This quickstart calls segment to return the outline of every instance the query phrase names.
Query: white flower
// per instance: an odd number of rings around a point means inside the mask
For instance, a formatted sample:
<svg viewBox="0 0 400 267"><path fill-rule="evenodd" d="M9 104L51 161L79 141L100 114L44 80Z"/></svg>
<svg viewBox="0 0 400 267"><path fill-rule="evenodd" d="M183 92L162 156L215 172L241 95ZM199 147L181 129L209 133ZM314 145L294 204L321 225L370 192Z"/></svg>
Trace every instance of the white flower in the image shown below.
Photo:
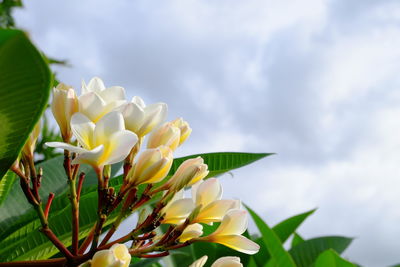
<svg viewBox="0 0 400 267"><path fill-rule="evenodd" d="M248 223L246 211L242 210L230 210L223 218L221 223L215 232L208 236L204 237L199 237L198 240L212 242L221 244L243 253L250 254L254 254L258 252L260 248L259 245L243 236L241 235L246 231Z"/></svg>
<svg viewBox="0 0 400 267"><path fill-rule="evenodd" d="M128 267L130 263L131 259L131 256L128 249L125 245L121 244L114 244L111 248L107 250L103 250L96 252L91 261L91 267Z"/></svg>
<svg viewBox="0 0 400 267"><path fill-rule="evenodd" d="M184 190L180 190L182 191L177 192L174 196L163 209L160 213L164 213L164 215L162 223L167 224L178 224L183 223L190 214L195 207L193 202L192 199L188 198L183 198Z"/></svg>
<svg viewBox="0 0 400 267"><path fill-rule="evenodd" d="M60 83L57 87L53 89L53 99L51 104L51 108L53 115L57 122L60 128L61 134L65 142L69 142L70 138L71 138L72 134L70 126L70 121L73 114L79 111L79 106L78 99L75 92L73 88L62 83Z"/></svg>
<svg viewBox="0 0 400 267"><path fill-rule="evenodd" d="M47 146L61 148L78 154L76 158L73 160L73 164L82 163L86 163L95 166L102 166L115 163L121 161L126 158L132 148L136 143L138 139L136 135L131 131L125 130L124 121L121 113L113 111L109 113L100 119L97 124L93 123L91 120L81 113L75 113L71 119L71 129L80 146L78 147L69 144L58 142L50 142L46 143Z"/></svg>
<svg viewBox="0 0 400 267"><path fill-rule="evenodd" d="M167 105L164 103L158 103L146 106L143 100L139 96L133 97L131 102L125 104L117 108L117 110L121 111L124 117L126 126L129 130L134 132L140 137L144 136L151 131L163 121L165 120L167 113Z"/></svg>
<svg viewBox="0 0 400 267"><path fill-rule="evenodd" d="M161 146L154 149L148 149L144 151L140 154L138 159L130 171L128 175L129 182L133 185L137 185L145 183L155 183L160 181L165 178L169 171L172 165L173 160L173 156L172 152L169 147L165 146Z"/></svg>
<svg viewBox="0 0 400 267"><path fill-rule="evenodd" d="M201 205L201 209L196 217L193 221L194 222L208 223L217 222L221 221L224 216L229 210L234 209L240 209L240 200L221 200L222 196L223 190L221 185L217 178L211 178L199 184L192 187L192 196L195 202L195 207Z"/></svg>
<svg viewBox="0 0 400 267"><path fill-rule="evenodd" d="M177 120L172 121L173 125L179 128L180 130L180 140L179 145L182 145L189 136L191 134L192 130L189 125L188 122L185 121L181 118L175 119Z"/></svg>
<svg viewBox="0 0 400 267"><path fill-rule="evenodd" d="M165 145L171 148L172 152L173 151L178 147L180 139L180 129L172 124L171 122L166 122L152 132L148 139L147 148L155 148L161 145Z"/></svg>
<svg viewBox="0 0 400 267"><path fill-rule="evenodd" d="M104 115L125 103L126 102L125 95L125 89L119 86L114 86L106 88L102 80L97 77L93 77L90 81L87 86L83 80L82 83L82 94L78 97L79 105L79 111L88 117L91 121L96 122L101 119Z"/></svg>

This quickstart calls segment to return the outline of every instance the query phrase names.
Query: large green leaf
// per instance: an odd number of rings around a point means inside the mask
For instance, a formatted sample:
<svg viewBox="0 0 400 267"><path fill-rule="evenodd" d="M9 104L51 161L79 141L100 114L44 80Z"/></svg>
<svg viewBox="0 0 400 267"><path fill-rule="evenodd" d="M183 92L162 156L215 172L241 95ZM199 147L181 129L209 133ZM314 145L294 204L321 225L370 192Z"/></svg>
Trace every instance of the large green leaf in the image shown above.
<svg viewBox="0 0 400 267"><path fill-rule="evenodd" d="M30 209L20 217L13 216L6 222L0 222L0 261L5 261L35 259L44 259L52 256L58 252L52 245L38 230L40 223L36 217L35 212ZM57 196L54 200L50 211L49 224L53 231L59 238L63 242L68 246L71 244L70 234L71 230L70 203L66 193ZM96 210L97 202L97 187L94 185L83 188L80 206L80 230L81 228L80 238L85 237L97 219L97 214ZM219 174L244 165L243 161L235 159L234 155L241 159L245 153L214 153L213 154L219 160L213 161L209 153L208 155L210 173L211 172ZM121 177L110 180L110 185L118 189L121 185L122 181ZM46 178L50 171L45 169L43 183L45 183ZM115 217L115 213L113 213L106 225L110 224ZM56 171L63 171L61 163L53 162L60 168ZM224 156L231 159L234 163L224 160ZM177 162L182 162L184 159L178 157ZM218 164L214 164L214 162L219 162ZM225 162L224 164L220 164L220 162ZM9 197L11 202L11 194Z"/></svg>
<svg viewBox="0 0 400 267"><path fill-rule="evenodd" d="M268 261L268 266L281 267L296 267L295 263L289 254L284 248L279 238L271 228L251 209L247 205L246 208L249 212L252 218L256 224L262 236L262 239L271 257L269 263Z"/></svg>
<svg viewBox="0 0 400 267"><path fill-rule="evenodd" d="M313 210L303 213L296 215L285 220L273 227L273 230L275 233L280 239L282 243L286 243L285 242L296 230L304 221L309 216L315 212L315 208Z"/></svg>
<svg viewBox="0 0 400 267"><path fill-rule="evenodd" d="M331 250L327 250L319 255L315 263L315 267L357 267L354 264L340 257L334 250L330 249Z"/></svg>
<svg viewBox="0 0 400 267"><path fill-rule="evenodd" d="M273 155L273 153L251 153L229 152L216 152L214 153L209 153L192 155L180 158L175 159L171 168L170 174L174 173L182 162L188 159L197 157L199 156L203 158L205 163L208 165L210 172L207 177L212 177L217 176L232 170L236 169L254 162L265 157Z"/></svg>
<svg viewBox="0 0 400 267"><path fill-rule="evenodd" d="M0 121L1 128L0 133L0 180L4 175L15 160L33 128L40 117L48 101L51 82L51 74L47 65L40 54L22 31L16 30L8 30L2 29L0 32Z"/></svg>
<svg viewBox="0 0 400 267"><path fill-rule="evenodd" d="M3 202L4 202L12 188L16 179L16 177L14 173L10 171L8 171L1 181L0 179L0 206L1 206Z"/></svg>
<svg viewBox="0 0 400 267"><path fill-rule="evenodd" d="M326 250L331 249L335 251L340 254L349 246L352 241L352 238L337 236L326 236L307 240L290 249L289 252L298 267L305 267L312 266L319 255Z"/></svg>
<svg viewBox="0 0 400 267"><path fill-rule="evenodd" d="M293 238L291 242L291 247L294 247L301 243L303 243L305 241L298 233L294 233L293 236Z"/></svg>

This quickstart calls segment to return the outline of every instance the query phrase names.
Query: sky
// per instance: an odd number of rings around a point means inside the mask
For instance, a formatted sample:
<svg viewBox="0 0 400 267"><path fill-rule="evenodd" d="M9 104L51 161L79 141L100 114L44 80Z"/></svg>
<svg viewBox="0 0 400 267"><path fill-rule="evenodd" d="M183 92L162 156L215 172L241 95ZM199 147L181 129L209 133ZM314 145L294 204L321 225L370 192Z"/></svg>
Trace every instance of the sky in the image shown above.
<svg viewBox="0 0 400 267"><path fill-rule="evenodd" d="M193 130L191 137L177 152L177 156L214 151L270 152L278 153L221 178L225 198L238 198L252 207L271 225L291 216L317 207L317 212L305 222L298 232L307 238L325 235L343 235L356 238L344 255L365 266L386 266L399 263L400 231L400 193L400 74L400 2L385 0L295 0L144 1L119 1L79 0L65 1L37 0L25 2L25 8L15 12L17 25L29 31L34 42L49 56L68 60L71 67L56 68L60 80L78 88L82 79L88 80L95 75L101 77L107 85L119 85L125 87L129 96L140 95L146 103L165 102L169 107L168 119L182 117L189 122Z"/></svg>

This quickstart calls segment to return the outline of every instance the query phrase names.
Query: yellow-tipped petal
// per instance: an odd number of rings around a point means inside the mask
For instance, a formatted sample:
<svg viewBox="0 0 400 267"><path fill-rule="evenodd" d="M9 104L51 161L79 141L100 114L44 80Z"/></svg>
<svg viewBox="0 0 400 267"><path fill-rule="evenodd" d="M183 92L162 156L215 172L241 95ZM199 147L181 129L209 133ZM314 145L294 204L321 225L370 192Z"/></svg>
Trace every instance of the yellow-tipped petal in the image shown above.
<svg viewBox="0 0 400 267"><path fill-rule="evenodd" d="M218 235L213 237L213 238L209 240L211 242L218 243L226 246L237 251L248 254L254 254L258 252L260 248L258 244L250 240L243 236L239 235Z"/></svg>
<svg viewBox="0 0 400 267"><path fill-rule="evenodd" d="M173 124L168 122L167 122L154 131L153 131L148 140L147 147L150 148L154 148L158 147L162 145L168 146L173 151L178 147L180 138L180 131L178 127L173 126Z"/></svg>
<svg viewBox="0 0 400 267"><path fill-rule="evenodd" d="M240 208L240 201L236 200L217 200L212 202L208 205L202 208L195 220L196 222L207 223L218 222L222 220L225 215L229 210L236 209Z"/></svg>
<svg viewBox="0 0 400 267"><path fill-rule="evenodd" d="M223 191L222 187L218 179L214 178L211 178L203 182L197 187L195 199L196 205L201 205L206 206L212 202L221 199Z"/></svg>
<svg viewBox="0 0 400 267"><path fill-rule="evenodd" d="M180 223L186 219L190 214L194 208L194 204L192 200L190 199L180 199L176 201L175 201L165 209L163 209L162 213L165 213L164 220L163 218L163 223L168 224L176 224Z"/></svg>
<svg viewBox="0 0 400 267"><path fill-rule="evenodd" d="M183 243L191 239L199 237L203 234L203 227L201 224L195 223L196 224L192 224L186 227L179 238L179 242Z"/></svg>
<svg viewBox="0 0 400 267"><path fill-rule="evenodd" d="M240 235L246 231L248 223L247 212L243 210L229 210L225 216L224 216L220 225L217 229L212 235Z"/></svg>

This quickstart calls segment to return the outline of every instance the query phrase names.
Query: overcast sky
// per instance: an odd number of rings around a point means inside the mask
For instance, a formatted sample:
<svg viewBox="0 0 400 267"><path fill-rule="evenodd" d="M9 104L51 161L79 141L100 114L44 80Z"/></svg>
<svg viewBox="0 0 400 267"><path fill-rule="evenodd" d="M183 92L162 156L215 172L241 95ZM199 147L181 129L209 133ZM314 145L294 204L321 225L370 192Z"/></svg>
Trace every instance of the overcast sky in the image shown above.
<svg viewBox="0 0 400 267"><path fill-rule="evenodd" d="M78 87L82 78L87 80L96 75L101 76L107 85L120 85L126 88L129 96L139 95L148 103L163 101L169 105L169 120L181 116L188 120L194 130L192 136L178 152L179 155L218 151L275 152L276 155L234 172L233 179L228 174L222 179L226 196L238 198L247 203L266 219L271 225L292 215L317 207L318 211L301 227L300 233L308 238L320 235L334 234L357 237L345 256L367 266L384 266L400 262L400 192L400 2L384 0L345 0L259 1L255 0L173 1L67 1L25 1L26 8L15 13L18 25L28 30L32 38L46 54L69 61L72 68L57 68L59 80Z"/></svg>

